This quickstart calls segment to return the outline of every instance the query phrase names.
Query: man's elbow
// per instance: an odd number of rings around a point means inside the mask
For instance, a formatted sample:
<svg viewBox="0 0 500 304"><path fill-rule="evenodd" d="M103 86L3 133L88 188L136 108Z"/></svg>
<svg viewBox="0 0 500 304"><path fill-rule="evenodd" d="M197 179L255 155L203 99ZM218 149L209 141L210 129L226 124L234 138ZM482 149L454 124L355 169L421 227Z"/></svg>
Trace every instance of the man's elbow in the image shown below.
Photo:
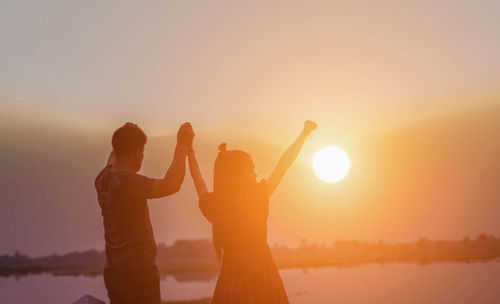
<svg viewBox="0 0 500 304"><path fill-rule="evenodd" d="M161 187L160 187L155 191L153 192L156 193L152 196L155 198L159 198L169 196L174 194L180 191L181 185L178 185L168 184Z"/></svg>
<svg viewBox="0 0 500 304"><path fill-rule="evenodd" d="M179 185L174 185L171 191L172 191L171 195L172 194L179 192L181 188L181 184L177 184Z"/></svg>
<svg viewBox="0 0 500 304"><path fill-rule="evenodd" d="M171 195L176 193L180 191L182 184L182 179L181 181L169 184L167 192Z"/></svg>

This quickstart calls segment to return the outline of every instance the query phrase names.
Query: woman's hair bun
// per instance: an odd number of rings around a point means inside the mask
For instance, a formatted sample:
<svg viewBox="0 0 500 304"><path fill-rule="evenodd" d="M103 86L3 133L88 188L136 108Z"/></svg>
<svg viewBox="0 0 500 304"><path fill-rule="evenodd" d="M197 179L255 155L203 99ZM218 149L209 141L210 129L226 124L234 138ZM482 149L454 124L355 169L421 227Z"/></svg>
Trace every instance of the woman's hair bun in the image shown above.
<svg viewBox="0 0 500 304"><path fill-rule="evenodd" d="M225 152L226 150L226 148L227 144L225 143L223 143L218 146L218 150L221 152Z"/></svg>

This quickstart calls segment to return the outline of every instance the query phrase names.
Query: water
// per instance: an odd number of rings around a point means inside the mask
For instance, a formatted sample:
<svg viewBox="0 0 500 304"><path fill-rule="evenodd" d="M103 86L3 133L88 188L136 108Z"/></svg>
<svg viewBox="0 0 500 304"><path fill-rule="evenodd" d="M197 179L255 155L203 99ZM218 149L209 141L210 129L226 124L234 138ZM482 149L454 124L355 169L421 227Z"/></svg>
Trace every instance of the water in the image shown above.
<svg viewBox="0 0 500 304"><path fill-rule="evenodd" d="M322 303L436 303L500 303L500 262L493 261L485 263L439 263L424 265L409 263L367 264L349 267L329 267L305 269L292 269L280 270L291 303L299 304ZM90 294L102 299L107 299L102 276L56 276L49 274L41 274L16 277L0 277L0 302L9 304L32 303L42 304L71 303L84 294ZM174 276L162 276L161 290L164 301L185 300L208 297L212 294L216 280L216 273L193 273Z"/></svg>

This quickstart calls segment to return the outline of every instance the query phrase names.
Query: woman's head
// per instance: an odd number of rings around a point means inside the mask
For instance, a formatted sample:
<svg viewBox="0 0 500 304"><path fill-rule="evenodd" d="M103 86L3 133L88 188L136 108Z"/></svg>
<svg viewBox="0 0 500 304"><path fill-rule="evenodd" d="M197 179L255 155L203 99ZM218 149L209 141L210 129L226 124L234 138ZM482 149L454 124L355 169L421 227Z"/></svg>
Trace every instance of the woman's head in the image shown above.
<svg viewBox="0 0 500 304"><path fill-rule="evenodd" d="M255 167L251 157L248 153L240 150L226 150L226 144L224 143L219 146L219 153L216 159L214 169L214 192L218 193L225 192L229 189L241 189L256 183L257 176L255 172Z"/></svg>

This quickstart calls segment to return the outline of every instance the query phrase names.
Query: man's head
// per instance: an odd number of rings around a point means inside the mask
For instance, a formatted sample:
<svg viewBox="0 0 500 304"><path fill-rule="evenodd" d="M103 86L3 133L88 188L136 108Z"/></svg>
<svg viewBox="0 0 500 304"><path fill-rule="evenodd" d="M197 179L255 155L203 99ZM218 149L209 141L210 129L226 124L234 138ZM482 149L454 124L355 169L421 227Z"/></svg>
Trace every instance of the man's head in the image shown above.
<svg viewBox="0 0 500 304"><path fill-rule="evenodd" d="M139 171L142 165L143 158L144 154L144 149L147 139L146 135L137 125L133 123L127 122L127 123L115 131L112 137L112 146L117 160L120 160L128 162L133 165L135 172Z"/></svg>

